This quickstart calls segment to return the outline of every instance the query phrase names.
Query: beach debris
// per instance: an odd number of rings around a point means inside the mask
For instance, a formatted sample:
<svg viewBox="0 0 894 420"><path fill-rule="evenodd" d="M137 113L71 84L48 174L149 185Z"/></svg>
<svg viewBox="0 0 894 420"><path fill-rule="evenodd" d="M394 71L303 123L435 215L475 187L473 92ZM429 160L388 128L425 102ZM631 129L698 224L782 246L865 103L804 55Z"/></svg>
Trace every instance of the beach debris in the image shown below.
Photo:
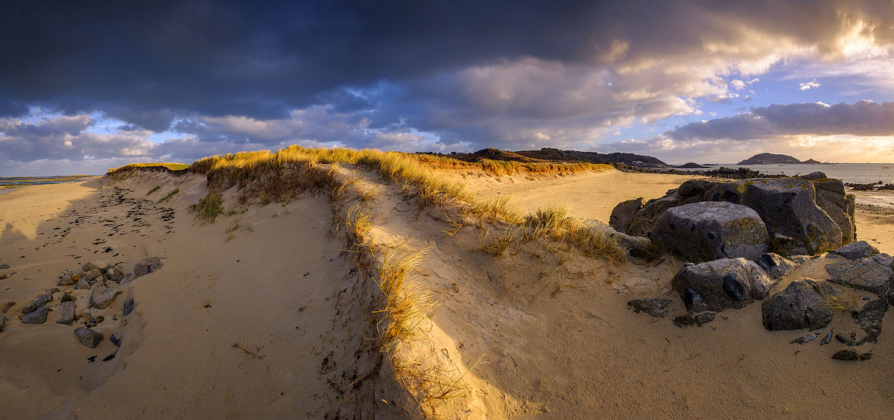
<svg viewBox="0 0 894 420"><path fill-rule="evenodd" d="M865 241L858 241L834 250L829 253L834 254L853 260L871 257L880 253L878 249Z"/></svg>
<svg viewBox="0 0 894 420"><path fill-rule="evenodd" d="M90 305L95 308L100 309L108 308L112 303L117 295L121 293L121 291L116 289L111 289L102 286L93 288L90 299Z"/></svg>
<svg viewBox="0 0 894 420"><path fill-rule="evenodd" d="M835 329L831 329L827 335L821 340L820 344L821 346L825 345L830 344L833 338L834 330Z"/></svg>
<svg viewBox="0 0 894 420"><path fill-rule="evenodd" d="M126 316L130 314L133 311L134 307L134 299L132 298L127 298L123 306L123 315Z"/></svg>
<svg viewBox="0 0 894 420"><path fill-rule="evenodd" d="M55 321L57 324L61 324L70 325L74 321L75 317L76 304L71 301L67 301L60 304L59 311L60 315L59 319Z"/></svg>
<svg viewBox="0 0 894 420"><path fill-rule="evenodd" d="M134 279L159 270L164 267L159 257L152 257L136 264L134 268Z"/></svg>
<svg viewBox="0 0 894 420"><path fill-rule="evenodd" d="M710 261L722 258L743 258L754 261L768 251L768 237L767 228L756 211L746 206L724 202L700 202L675 207L667 210L659 217L649 237L653 243L676 257L685 261L696 262Z"/></svg>
<svg viewBox="0 0 894 420"><path fill-rule="evenodd" d="M8 312L9 309L16 304L14 301L10 301L6 303L0 309L0 313L4 313Z"/></svg>
<svg viewBox="0 0 894 420"><path fill-rule="evenodd" d="M697 264L686 264L673 278L672 287L681 294L687 309L695 312L710 311L720 311L732 308L742 308L757 299L763 299L769 290L777 281L772 279L755 263L742 258L723 259Z"/></svg>
<svg viewBox="0 0 894 420"><path fill-rule="evenodd" d="M773 278L777 280L792 272L800 264L774 253L768 253L763 255L755 262L760 266Z"/></svg>
<svg viewBox="0 0 894 420"><path fill-rule="evenodd" d="M832 359L838 360L849 361L861 361L868 360L872 358L872 353L870 352L860 354L856 350L852 349L845 349L837 352L833 354Z"/></svg>
<svg viewBox="0 0 894 420"><path fill-rule="evenodd" d="M837 292L827 282L819 282L808 279L793 282L781 292L774 295L762 304L762 319L763 325L767 330L774 331L779 330L818 329L827 326L833 319L833 312L826 300L824 295L833 295Z"/></svg>
<svg viewBox="0 0 894 420"><path fill-rule="evenodd" d="M104 338L102 334L96 331L89 328L79 327L74 330L74 334L79 343L87 347L91 348L95 348Z"/></svg>
<svg viewBox="0 0 894 420"><path fill-rule="evenodd" d="M636 313L644 312L653 317L664 317L668 315L668 309L672 301L668 299L650 298L633 300L628 302L628 306L632 307Z"/></svg>
<svg viewBox="0 0 894 420"><path fill-rule="evenodd" d="M20 310L22 314L26 314L34 311L43 306L47 303L53 300L52 294L59 292L59 289L53 288L41 295L36 298L31 302Z"/></svg>
<svg viewBox="0 0 894 420"><path fill-rule="evenodd" d="M681 327L696 325L700 327L714 320L717 314L713 312L703 312L698 314L689 313L677 317L672 321L676 326Z"/></svg>
<svg viewBox="0 0 894 420"><path fill-rule="evenodd" d="M809 343L815 340L825 329L821 329L813 333L807 334L796 339L790 342L792 344L804 344Z"/></svg>
<svg viewBox="0 0 894 420"><path fill-rule="evenodd" d="M888 292L893 272L892 265L894 258L886 254L878 254L870 257L833 263L826 266L826 270L831 276L829 281L856 289L870 292L881 296Z"/></svg>
<svg viewBox="0 0 894 420"><path fill-rule="evenodd" d="M42 324L46 322L49 310L46 306L42 306L37 309L24 315L22 318L22 324Z"/></svg>

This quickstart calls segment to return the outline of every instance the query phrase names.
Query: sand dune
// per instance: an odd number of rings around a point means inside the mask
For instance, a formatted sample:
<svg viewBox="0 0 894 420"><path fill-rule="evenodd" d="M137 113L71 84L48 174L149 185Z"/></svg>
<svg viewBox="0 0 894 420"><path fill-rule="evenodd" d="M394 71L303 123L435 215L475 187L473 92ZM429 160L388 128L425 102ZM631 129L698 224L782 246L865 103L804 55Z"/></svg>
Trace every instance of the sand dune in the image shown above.
<svg viewBox="0 0 894 420"><path fill-rule="evenodd" d="M213 224L200 221L187 210L208 193L204 176L145 173L125 179L30 187L0 196L0 259L15 275L0 282L0 304L15 300L0 341L0 412L23 418L408 418L425 415L453 418L885 418L894 407L890 384L892 335L883 333L869 362L849 363L829 359L843 344L835 342L827 346L789 344L806 331L770 332L761 327L759 303L725 312L705 327L676 328L670 319L686 311L669 284L681 264L668 258L650 263L587 258L571 247L545 238L513 241L501 257L482 251L480 246L507 228L506 223L460 218L449 207L423 206L407 189L364 168L347 164L329 171L358 192L336 204L326 194L309 192L267 204L234 186L223 193L223 213ZM510 202L525 212L556 202L566 202L573 216L606 221L616 202L636 197L655 198L680 184L682 177L611 172L552 177L469 175L443 172L481 199L512 195ZM70 326L57 324L60 291L44 325L25 325L18 320L19 309L38 294L55 286L60 274L89 262L102 266L117 262L129 273L137 262L157 255L165 267L118 287L122 292L108 309L90 310L106 319L94 328L106 337L94 350L78 344ZM418 255L419 263L406 276L419 293L431 295L434 306L411 325L414 332L390 347L380 348L374 338L381 333L382 289L366 270L382 272L389 260L402 255ZM346 238L349 208L369 211L368 258ZM627 301L645 296L673 299L669 318L654 318L629 310ZM776 287L801 278L828 279L824 266L835 259L825 256L806 262ZM876 233L886 220L861 212L857 234ZM855 329L849 314L840 313L831 326L843 332ZM79 313L89 306L89 290L71 290ZM134 298L134 312L123 316L125 299ZM891 244L878 237L881 251L892 252ZM162 204L157 201L176 188L180 192ZM113 334L122 339L120 349L108 338Z"/></svg>

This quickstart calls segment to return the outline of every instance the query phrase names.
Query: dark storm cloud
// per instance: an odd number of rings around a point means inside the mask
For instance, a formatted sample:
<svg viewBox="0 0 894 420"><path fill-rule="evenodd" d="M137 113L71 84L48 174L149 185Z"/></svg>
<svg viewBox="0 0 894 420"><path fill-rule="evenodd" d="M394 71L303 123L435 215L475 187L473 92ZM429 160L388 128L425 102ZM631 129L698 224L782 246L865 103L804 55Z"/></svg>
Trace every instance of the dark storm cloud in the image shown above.
<svg viewBox="0 0 894 420"><path fill-rule="evenodd" d="M766 107L753 108L751 112L729 117L688 124L665 133L669 137L675 140L716 140L720 139L741 140L761 139L791 135L844 135L869 136L894 136L894 103L877 103L870 101L861 101L853 104L840 103L835 105L828 105L819 103L777 104Z"/></svg>
<svg viewBox="0 0 894 420"><path fill-rule="evenodd" d="M750 30L778 39L817 46L821 52L832 52L844 16L861 16L863 12L889 14L892 7L856 2L807 1L793 2L702 2L677 0L661 2L527 1L376 1L256 2L218 1L5 1L0 8L0 55L8 65L0 66L0 94L22 104L53 104L71 112L96 109L151 130L164 130L178 112L213 116L242 115L258 118L284 118L290 109L304 107L321 100L332 100L354 110L365 105L334 90L341 86L369 86L381 80L399 81L522 57L576 64L618 63L636 67L660 57L683 56L708 49L717 58L743 54L738 46ZM878 39L889 39L892 28L882 25L873 29Z"/></svg>

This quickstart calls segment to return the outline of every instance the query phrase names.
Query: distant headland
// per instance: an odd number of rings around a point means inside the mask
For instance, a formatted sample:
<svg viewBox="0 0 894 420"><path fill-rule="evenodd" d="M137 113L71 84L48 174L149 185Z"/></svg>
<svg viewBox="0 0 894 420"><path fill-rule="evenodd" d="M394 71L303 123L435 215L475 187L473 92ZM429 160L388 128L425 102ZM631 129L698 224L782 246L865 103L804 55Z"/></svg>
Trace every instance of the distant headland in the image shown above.
<svg viewBox="0 0 894 420"><path fill-rule="evenodd" d="M737 165L752 165L775 164L821 164L824 162L820 162L813 159L809 159L805 161L801 161L791 156L781 154L765 153L761 153L753 156L738 163Z"/></svg>

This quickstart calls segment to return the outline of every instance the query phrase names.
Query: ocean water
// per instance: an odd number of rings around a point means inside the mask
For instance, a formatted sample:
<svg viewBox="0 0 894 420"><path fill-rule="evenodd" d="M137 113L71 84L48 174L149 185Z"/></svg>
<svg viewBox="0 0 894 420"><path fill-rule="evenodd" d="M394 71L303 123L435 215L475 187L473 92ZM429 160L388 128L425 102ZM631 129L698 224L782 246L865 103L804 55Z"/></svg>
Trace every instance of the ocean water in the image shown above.
<svg viewBox="0 0 894 420"><path fill-rule="evenodd" d="M751 165L718 164L703 170L708 170L723 167L735 169L745 167L765 174L774 175L780 174L789 176L804 175L818 171L825 173L830 178L840 179L848 183L876 183L880 181L886 184L894 182L894 164L878 163L835 163L833 164L785 164Z"/></svg>

